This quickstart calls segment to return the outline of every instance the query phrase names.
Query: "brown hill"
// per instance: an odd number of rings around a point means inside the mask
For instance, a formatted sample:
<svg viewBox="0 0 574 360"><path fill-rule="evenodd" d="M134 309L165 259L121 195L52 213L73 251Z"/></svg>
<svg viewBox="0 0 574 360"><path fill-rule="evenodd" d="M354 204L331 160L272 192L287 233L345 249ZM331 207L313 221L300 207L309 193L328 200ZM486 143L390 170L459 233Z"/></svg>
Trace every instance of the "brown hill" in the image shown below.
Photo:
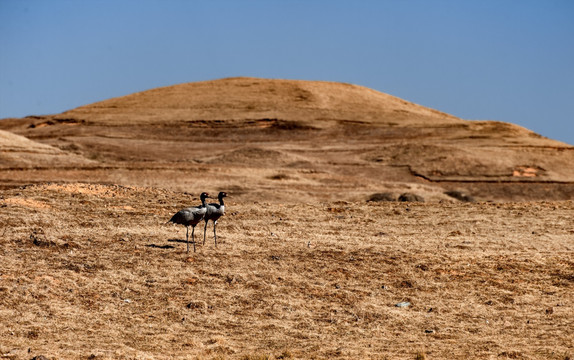
<svg viewBox="0 0 574 360"><path fill-rule="evenodd" d="M73 167L90 165L91 161L74 154L71 154L60 149L28 139L28 138L5 131L0 130L0 168L5 170L15 168L17 169L22 168L28 169L40 166L45 167L59 167L64 166Z"/></svg>
<svg viewBox="0 0 574 360"><path fill-rule="evenodd" d="M447 124L460 123L460 119L371 89L349 84L314 81L277 80L249 78L229 78L218 80L183 84L159 88L107 100L84 106L65 112L60 116L93 122L118 125L132 122L164 124L197 121L210 121L276 119L296 121L341 120L394 124L398 121L405 123Z"/></svg>
<svg viewBox="0 0 574 360"><path fill-rule="evenodd" d="M49 181L86 181L155 186L195 192L205 190L227 189L238 196L272 201L325 200L366 200L374 193L390 192L395 199L403 192L414 192L429 200L454 199L444 193L453 191L470 195L479 200L557 200L574 198L574 147L541 136L516 125L492 121L468 121L363 87L341 83L247 78L231 78L158 88L80 107L61 114L0 121L1 128L98 162L55 172L38 163L34 173L24 170L11 176L12 182Z"/></svg>

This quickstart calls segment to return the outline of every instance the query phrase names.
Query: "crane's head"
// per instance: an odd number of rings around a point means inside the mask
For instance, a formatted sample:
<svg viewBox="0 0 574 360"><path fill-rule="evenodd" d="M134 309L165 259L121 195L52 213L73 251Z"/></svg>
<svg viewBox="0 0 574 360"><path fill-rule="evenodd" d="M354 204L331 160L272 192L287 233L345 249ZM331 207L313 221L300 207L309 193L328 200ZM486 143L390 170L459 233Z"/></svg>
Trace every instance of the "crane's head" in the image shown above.
<svg viewBox="0 0 574 360"><path fill-rule="evenodd" d="M201 192L200 199L203 200L206 198L209 198L210 197L208 193L204 192L202 194Z"/></svg>
<svg viewBox="0 0 574 360"><path fill-rule="evenodd" d="M227 193L225 192L219 192L218 199L223 199L221 198L227 197Z"/></svg>

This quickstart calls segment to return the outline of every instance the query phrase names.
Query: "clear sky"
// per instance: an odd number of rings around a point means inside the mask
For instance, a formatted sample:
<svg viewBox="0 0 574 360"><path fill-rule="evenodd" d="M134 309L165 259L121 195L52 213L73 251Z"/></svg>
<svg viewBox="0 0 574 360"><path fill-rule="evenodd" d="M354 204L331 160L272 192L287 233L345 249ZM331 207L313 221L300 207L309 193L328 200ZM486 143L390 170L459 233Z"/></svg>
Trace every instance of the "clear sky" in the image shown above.
<svg viewBox="0 0 574 360"><path fill-rule="evenodd" d="M507 121L524 126L545 136L574 144L574 0L211 0L0 0L0 118L57 113L93 102L161 86L234 76L337 81L365 86L467 119Z"/></svg>

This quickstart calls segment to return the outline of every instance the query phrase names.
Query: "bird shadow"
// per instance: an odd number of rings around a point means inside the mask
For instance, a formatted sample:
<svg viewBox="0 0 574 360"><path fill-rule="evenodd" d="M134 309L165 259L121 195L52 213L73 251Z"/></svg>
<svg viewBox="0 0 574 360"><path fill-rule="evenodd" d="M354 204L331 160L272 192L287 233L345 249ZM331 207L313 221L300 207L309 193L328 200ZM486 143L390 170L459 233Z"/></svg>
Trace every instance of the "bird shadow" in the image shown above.
<svg viewBox="0 0 574 360"><path fill-rule="evenodd" d="M148 244L146 247L162 249L173 249L176 248L172 245L164 245Z"/></svg>
<svg viewBox="0 0 574 360"><path fill-rule="evenodd" d="M171 242L184 243L185 245L186 241L187 240L179 239L169 239L166 241ZM190 244L192 243L191 239L189 240Z"/></svg>

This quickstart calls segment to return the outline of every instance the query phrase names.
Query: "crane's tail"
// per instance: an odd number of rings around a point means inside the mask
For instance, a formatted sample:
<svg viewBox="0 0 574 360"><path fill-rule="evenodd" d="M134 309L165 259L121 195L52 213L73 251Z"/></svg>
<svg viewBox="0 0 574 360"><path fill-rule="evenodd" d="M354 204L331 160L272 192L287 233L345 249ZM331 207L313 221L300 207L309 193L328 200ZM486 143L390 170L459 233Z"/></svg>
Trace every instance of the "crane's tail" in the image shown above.
<svg viewBox="0 0 574 360"><path fill-rule="evenodd" d="M175 214L164 224L169 224L170 222L173 223L178 223L178 221L180 217L180 213L179 212Z"/></svg>

